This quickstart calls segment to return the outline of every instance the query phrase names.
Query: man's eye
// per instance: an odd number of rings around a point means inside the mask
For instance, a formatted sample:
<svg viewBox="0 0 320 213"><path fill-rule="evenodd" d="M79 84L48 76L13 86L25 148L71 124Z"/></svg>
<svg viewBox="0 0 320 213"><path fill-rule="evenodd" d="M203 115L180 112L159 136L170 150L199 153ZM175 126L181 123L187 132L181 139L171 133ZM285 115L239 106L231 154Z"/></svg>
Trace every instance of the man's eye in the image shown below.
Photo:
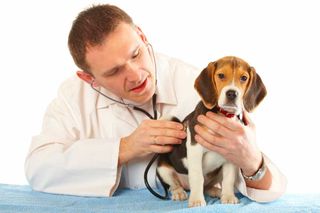
<svg viewBox="0 0 320 213"><path fill-rule="evenodd" d="M105 74L105 77L109 77L114 75L118 73L119 69L120 68L115 68L117 69L114 69L111 71Z"/></svg>
<svg viewBox="0 0 320 213"><path fill-rule="evenodd" d="M219 79L224 79L225 77L226 76L222 73L219 73L218 76Z"/></svg>
<svg viewBox="0 0 320 213"><path fill-rule="evenodd" d="M246 76L242 76L241 75L240 80L243 82L247 81L248 77Z"/></svg>
<svg viewBox="0 0 320 213"><path fill-rule="evenodd" d="M139 56L140 52L140 50L136 51L136 53L131 57L133 58L137 58Z"/></svg>

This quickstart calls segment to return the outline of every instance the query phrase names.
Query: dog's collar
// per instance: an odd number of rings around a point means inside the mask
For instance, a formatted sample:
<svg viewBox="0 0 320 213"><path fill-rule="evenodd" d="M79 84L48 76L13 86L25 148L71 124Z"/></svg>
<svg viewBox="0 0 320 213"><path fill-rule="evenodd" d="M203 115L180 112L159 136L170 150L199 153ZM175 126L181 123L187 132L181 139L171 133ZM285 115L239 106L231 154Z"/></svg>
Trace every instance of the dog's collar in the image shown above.
<svg viewBox="0 0 320 213"><path fill-rule="evenodd" d="M216 112L218 112L222 114L226 117L229 118L233 118L235 116L243 123L244 123L243 120L243 114L235 115L237 114L231 113L217 106L216 108Z"/></svg>
<svg viewBox="0 0 320 213"><path fill-rule="evenodd" d="M229 118L231 118L235 116L235 114L233 113L231 113L219 107L216 108L218 108L218 112L219 112L225 116Z"/></svg>

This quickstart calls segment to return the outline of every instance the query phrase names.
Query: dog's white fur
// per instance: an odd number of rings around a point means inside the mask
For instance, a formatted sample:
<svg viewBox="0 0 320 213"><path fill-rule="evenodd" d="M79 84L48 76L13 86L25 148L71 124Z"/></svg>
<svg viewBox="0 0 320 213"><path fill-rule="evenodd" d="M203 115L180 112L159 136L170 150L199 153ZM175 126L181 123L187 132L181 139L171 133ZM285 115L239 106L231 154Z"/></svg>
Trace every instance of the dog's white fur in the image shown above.
<svg viewBox="0 0 320 213"><path fill-rule="evenodd" d="M190 190L189 207L200 206L205 206L206 204L204 197L204 185L206 185L204 177L210 172L218 168L222 165L222 174L221 199L221 203L238 203L238 199L234 196L234 186L236 179L237 172L237 168L232 164L226 161L222 156L217 153L208 150L199 144L191 145L191 141L190 132L188 132L187 147L188 162L188 166Z"/></svg>

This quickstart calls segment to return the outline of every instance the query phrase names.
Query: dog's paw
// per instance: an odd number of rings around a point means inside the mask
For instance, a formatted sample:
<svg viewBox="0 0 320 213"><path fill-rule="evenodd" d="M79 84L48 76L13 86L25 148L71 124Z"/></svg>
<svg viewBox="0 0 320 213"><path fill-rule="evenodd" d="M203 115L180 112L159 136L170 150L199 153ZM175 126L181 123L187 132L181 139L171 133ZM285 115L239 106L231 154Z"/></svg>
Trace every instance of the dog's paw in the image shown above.
<svg viewBox="0 0 320 213"><path fill-rule="evenodd" d="M221 194L221 199L220 199L222 204L235 204L239 203L239 201L237 197L233 194L223 194L222 196Z"/></svg>
<svg viewBox="0 0 320 213"><path fill-rule="evenodd" d="M180 187L176 189L171 191L172 195L172 200L178 201L176 200L181 201L186 200L188 196L187 195L187 194L183 188L181 187Z"/></svg>
<svg viewBox="0 0 320 213"><path fill-rule="evenodd" d="M221 197L221 189L220 189L216 187L212 187L206 191L207 194L212 197L219 197L217 198Z"/></svg>
<svg viewBox="0 0 320 213"><path fill-rule="evenodd" d="M205 202L204 198L200 198L202 199L189 199L188 206L189 208L193 207L206 206L206 200Z"/></svg>

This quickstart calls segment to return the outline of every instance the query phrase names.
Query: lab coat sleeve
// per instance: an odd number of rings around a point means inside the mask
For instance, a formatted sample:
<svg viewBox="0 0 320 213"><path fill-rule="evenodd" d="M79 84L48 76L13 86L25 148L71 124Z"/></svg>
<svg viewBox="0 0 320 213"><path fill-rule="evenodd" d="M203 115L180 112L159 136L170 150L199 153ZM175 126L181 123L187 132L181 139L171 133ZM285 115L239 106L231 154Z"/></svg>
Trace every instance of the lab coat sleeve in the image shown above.
<svg viewBox="0 0 320 213"><path fill-rule="evenodd" d="M69 104L63 97L57 97L48 108L44 118L41 134L33 137L29 152L25 162L25 171L27 179L34 190L52 193L85 196L112 196L119 183L121 171L121 167L118 166L118 162L120 138L96 138L84 137L82 131L91 131L85 129L79 119L80 112Z"/></svg>
<svg viewBox="0 0 320 213"><path fill-rule="evenodd" d="M271 162L269 158L264 154L264 158L266 165L270 172L272 176L272 182L270 188L267 190L254 189L254 188L247 187L244 179L240 170L239 168L238 177L238 182L237 187L240 192L245 196L246 196L252 200L259 202L270 202L275 200L282 196L285 193L287 185L287 180L286 178L275 165Z"/></svg>

